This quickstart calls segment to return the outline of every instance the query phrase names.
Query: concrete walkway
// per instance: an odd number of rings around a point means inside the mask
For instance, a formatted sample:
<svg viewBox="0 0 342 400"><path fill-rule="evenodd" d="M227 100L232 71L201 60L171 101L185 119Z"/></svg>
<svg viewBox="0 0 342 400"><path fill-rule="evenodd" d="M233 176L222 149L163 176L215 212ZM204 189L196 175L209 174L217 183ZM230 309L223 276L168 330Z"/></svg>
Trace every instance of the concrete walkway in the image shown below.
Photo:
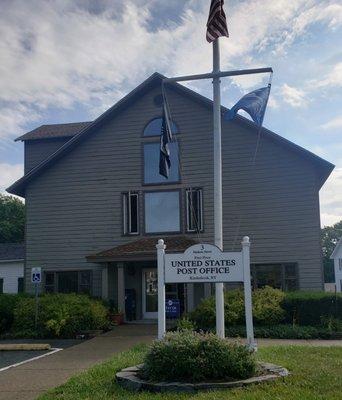
<svg viewBox="0 0 342 400"><path fill-rule="evenodd" d="M119 352L124 351L139 343L149 343L156 337L157 331L156 325L124 325L95 338L77 345L65 349L49 356L0 372L0 400L32 400L45 391L62 384L67 381L70 377L87 369L95 364L100 363L110 358L115 354ZM342 340L312 340L308 341L304 340L281 340L259 339L258 344L260 347L274 345L299 345L322 346L342 346Z"/></svg>
<svg viewBox="0 0 342 400"><path fill-rule="evenodd" d="M139 343L150 343L156 336L157 330L156 326L142 325L124 325L93 339L84 342L78 345L68 348L46 357L0 372L0 400L29 400L36 399L37 396L49 389L60 385L67 381L70 377L87 369L95 364L100 363L110 358L115 354L126 350Z"/></svg>

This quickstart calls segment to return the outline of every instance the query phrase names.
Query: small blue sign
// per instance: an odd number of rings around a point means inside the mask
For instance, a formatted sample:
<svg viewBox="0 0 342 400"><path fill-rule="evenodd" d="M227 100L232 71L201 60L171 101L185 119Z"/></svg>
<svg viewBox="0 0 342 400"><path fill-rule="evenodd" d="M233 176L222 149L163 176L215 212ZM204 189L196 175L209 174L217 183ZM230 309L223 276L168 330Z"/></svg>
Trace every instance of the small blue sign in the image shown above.
<svg viewBox="0 0 342 400"><path fill-rule="evenodd" d="M180 301L177 299L167 299L165 304L166 318L179 318L180 316Z"/></svg>

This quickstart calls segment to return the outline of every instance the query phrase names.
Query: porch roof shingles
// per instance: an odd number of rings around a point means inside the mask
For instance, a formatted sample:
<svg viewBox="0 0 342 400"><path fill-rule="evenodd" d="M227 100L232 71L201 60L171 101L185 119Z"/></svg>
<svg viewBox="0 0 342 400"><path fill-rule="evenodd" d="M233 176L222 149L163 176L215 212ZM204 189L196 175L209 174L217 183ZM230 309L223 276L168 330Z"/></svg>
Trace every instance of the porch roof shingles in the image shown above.
<svg viewBox="0 0 342 400"><path fill-rule="evenodd" d="M156 258L156 246L159 237L151 237L149 238L145 238L120 245L100 252L89 255L86 257L88 261L95 262L117 261L130 260L134 259L137 260L141 258L145 259L148 258L152 259ZM196 240L185 236L171 236L163 238L167 247L166 248L166 252L184 252L189 247L198 243Z"/></svg>

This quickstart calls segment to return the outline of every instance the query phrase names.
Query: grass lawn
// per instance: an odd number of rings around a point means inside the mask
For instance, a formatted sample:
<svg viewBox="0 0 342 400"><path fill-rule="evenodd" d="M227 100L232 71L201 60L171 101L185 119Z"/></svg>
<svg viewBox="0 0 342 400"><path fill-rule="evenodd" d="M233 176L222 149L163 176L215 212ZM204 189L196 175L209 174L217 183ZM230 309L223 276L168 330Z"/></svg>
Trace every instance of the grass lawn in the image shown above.
<svg viewBox="0 0 342 400"><path fill-rule="evenodd" d="M159 399L168 400L190 399L199 400L239 399L250 400L316 400L320 399L342 400L342 347L275 346L260 349L257 355L260 360L276 363L289 369L292 375L273 383L266 383L242 389L226 390L203 392L194 395L186 394L168 394L134 393L122 389L115 383L114 376L117 371L125 367L140 363L146 350L146 346L140 345L113 358L108 362L98 365L83 373L70 379L67 383L40 396L38 400L106 400L110 399L121 400L155 400Z"/></svg>

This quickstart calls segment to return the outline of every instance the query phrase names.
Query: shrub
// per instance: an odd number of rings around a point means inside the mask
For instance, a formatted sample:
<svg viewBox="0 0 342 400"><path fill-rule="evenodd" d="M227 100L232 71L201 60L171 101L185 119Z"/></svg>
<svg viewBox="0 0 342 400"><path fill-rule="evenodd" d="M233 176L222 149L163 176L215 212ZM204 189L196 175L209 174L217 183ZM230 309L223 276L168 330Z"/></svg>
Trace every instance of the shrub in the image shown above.
<svg viewBox="0 0 342 400"><path fill-rule="evenodd" d="M252 300L253 304L253 317L255 324L262 325L272 325L277 324L283 320L285 315L285 312L281 306L282 301L284 300L285 294L281 291L268 286L264 287L264 288L254 291Z"/></svg>
<svg viewBox="0 0 342 400"><path fill-rule="evenodd" d="M201 334L189 331L167 333L163 340L154 342L145 357L142 373L144 377L153 381L176 381L195 382L215 380L245 379L254 375L256 371L256 362L252 353L243 345L236 343L231 343L212 334Z"/></svg>
<svg viewBox="0 0 342 400"><path fill-rule="evenodd" d="M342 320L342 295L323 292L307 292L300 291L296 292L287 292L281 306L285 311L285 322L290 324L305 325L318 326L326 324L330 321Z"/></svg>
<svg viewBox="0 0 342 400"><path fill-rule="evenodd" d="M176 329L180 331L185 331L187 330L192 331L196 330L196 326L195 325L189 318L185 317L184 317L180 319L178 319L176 325Z"/></svg>
<svg viewBox="0 0 342 400"><path fill-rule="evenodd" d="M327 328L323 327L303 326L281 324L283 325L265 326L255 326L254 333L256 338L288 339L342 339L342 331L332 331ZM246 337L246 330L245 326L240 326L236 326L226 327L225 333L227 337Z"/></svg>
<svg viewBox="0 0 342 400"><path fill-rule="evenodd" d="M284 317L284 312L281 306L285 294L279 290L268 287L253 291L253 318L255 324L279 324ZM234 326L244 324L245 319L244 302L244 292L240 289L230 290L225 292L225 322L227 326ZM196 324L199 329L209 330L215 327L216 320L215 305L215 297L210 297L202 301L195 310L189 314L189 318Z"/></svg>
<svg viewBox="0 0 342 400"><path fill-rule="evenodd" d="M18 294L0 294L0 334L7 333L11 328L13 323L14 317L14 310L17 302L22 298L26 296L22 294L16 295Z"/></svg>
<svg viewBox="0 0 342 400"><path fill-rule="evenodd" d="M38 320L36 334L40 337L63 337L68 338L73 337L81 331L86 330L103 329L108 326L107 313L107 309L100 301L92 299L85 295L67 294L47 294L39 297L39 305ZM35 311L35 298L22 298L17 304L14 311L14 322L13 326L14 330L17 334L35 331L34 321Z"/></svg>

